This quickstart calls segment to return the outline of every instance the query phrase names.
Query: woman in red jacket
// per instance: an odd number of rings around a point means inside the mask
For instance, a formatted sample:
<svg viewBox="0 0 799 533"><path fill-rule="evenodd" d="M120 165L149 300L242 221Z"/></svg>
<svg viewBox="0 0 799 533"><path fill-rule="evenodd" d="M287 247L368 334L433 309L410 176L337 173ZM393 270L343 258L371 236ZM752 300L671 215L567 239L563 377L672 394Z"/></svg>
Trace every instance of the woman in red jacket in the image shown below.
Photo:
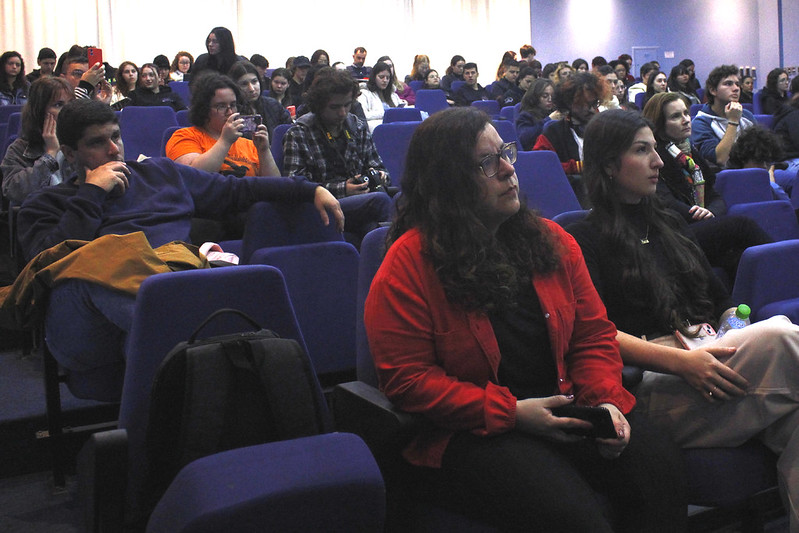
<svg viewBox="0 0 799 533"><path fill-rule="evenodd" d="M655 434L630 413L635 399L621 386L621 364L613 324L608 321L575 241L554 223L541 219L521 205L514 167L516 144L504 144L486 115L473 108L454 108L431 116L417 130L410 144L398 214L389 234L390 248L372 285L365 309L367 331L382 390L402 410L424 414L433 424L415 437L404 451L404 457L424 475L425 483L441 484L439 493L446 503L505 530L554 531L680 531L686 522L682 470L677 452L667 439ZM571 433L591 426L581 419L554 416L552 409L570 404L605 407L610 413L616 436L609 438L584 438Z"/></svg>

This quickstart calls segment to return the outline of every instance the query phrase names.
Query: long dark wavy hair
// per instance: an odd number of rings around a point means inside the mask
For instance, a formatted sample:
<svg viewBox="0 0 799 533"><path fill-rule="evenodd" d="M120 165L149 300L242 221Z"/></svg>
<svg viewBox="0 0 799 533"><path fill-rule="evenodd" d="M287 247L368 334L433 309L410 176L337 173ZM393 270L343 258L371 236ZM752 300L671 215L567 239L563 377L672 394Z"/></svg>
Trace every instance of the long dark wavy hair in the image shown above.
<svg viewBox="0 0 799 533"><path fill-rule="evenodd" d="M422 123L413 134L407 154L405 172L402 182L403 192L398 202L397 215L387 238L389 246L408 230L416 227L423 236L425 252L430 258L450 302L466 309L487 311L512 306L523 283L530 283L531 274L552 272L559 267L561 251L540 218L524 206L501 225L494 235L476 215L482 202L483 189L479 181L485 179L480 173L474 152L480 135L490 120L487 115L473 107L459 107L436 113Z"/></svg>
<svg viewBox="0 0 799 533"><path fill-rule="evenodd" d="M594 117L586 127L584 141L584 166L583 175L593 207L590 218L600 228L602 245L607 247L607 253L619 258L622 264L622 285L630 298L646 302L660 322L689 335L686 325L708 322L715 326L714 305L708 292L709 279L703 264L702 252L694 242L673 229L681 226L678 217L663 208L655 195L641 199L643 215L652 233L661 237L668 260L679 274L676 279L668 279L661 276L653 258L643 252L639 235L622 213L622 205L607 169L618 168L623 154L632 144L636 134L642 128L654 128L650 122L636 111L608 110Z"/></svg>

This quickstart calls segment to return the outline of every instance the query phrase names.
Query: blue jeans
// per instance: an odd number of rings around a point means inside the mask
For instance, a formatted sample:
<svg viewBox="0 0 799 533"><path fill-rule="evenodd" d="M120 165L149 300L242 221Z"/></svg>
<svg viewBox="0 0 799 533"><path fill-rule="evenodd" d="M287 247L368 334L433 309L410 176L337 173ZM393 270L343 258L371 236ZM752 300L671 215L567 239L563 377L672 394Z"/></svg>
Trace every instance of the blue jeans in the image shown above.
<svg viewBox="0 0 799 533"><path fill-rule="evenodd" d="M55 358L65 369L78 374L89 374L104 367L124 363L124 343L131 325L135 300L135 296L106 288L96 284L79 280L70 280L56 286L51 293L45 323L45 330L47 345Z"/></svg>
<svg viewBox="0 0 799 533"><path fill-rule="evenodd" d="M392 201L388 194L381 191L344 197L339 199L340 204L345 217L345 231L354 234L361 238L367 233L378 226L382 222L391 220L392 206Z"/></svg>

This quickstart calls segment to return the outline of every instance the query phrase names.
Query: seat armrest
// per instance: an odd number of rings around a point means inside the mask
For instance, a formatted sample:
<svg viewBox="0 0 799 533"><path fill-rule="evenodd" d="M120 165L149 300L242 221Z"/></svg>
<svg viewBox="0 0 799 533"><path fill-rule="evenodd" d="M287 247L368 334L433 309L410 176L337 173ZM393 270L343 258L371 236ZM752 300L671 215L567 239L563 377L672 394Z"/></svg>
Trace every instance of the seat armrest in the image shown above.
<svg viewBox="0 0 799 533"><path fill-rule="evenodd" d="M333 392L333 411L337 430L357 434L365 441L376 456L380 450L384 450L388 447L401 449L410 437L416 434L429 422L421 415L404 412L396 408L381 391L363 382L355 381L337 385Z"/></svg>
<svg viewBox="0 0 799 533"><path fill-rule="evenodd" d="M622 372L622 384L628 391L632 392L643 379L643 370L639 367L627 365L624 365Z"/></svg>
<svg viewBox="0 0 799 533"><path fill-rule="evenodd" d="M78 457L78 472L79 494L84 513L85 531L97 533L123 530L125 498L128 476L128 439L126 429L116 429L92 434L84 445Z"/></svg>

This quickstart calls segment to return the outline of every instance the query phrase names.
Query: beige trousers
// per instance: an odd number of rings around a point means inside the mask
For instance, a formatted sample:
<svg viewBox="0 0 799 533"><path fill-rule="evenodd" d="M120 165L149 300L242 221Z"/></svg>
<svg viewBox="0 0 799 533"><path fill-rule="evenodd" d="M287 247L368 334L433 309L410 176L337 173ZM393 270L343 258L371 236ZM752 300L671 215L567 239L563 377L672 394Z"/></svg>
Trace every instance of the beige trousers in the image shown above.
<svg viewBox="0 0 799 533"><path fill-rule="evenodd" d="M778 470L781 492L790 516L790 532L799 533L799 326L792 324L785 316L776 316L739 330L732 330L712 344L738 347L736 352L726 363L747 379L750 385L745 396L727 401L711 403L680 377L654 372L645 372L643 380L636 390L637 408L646 413L653 423L671 434L681 447L714 447L737 446L755 437L779 455Z"/></svg>

